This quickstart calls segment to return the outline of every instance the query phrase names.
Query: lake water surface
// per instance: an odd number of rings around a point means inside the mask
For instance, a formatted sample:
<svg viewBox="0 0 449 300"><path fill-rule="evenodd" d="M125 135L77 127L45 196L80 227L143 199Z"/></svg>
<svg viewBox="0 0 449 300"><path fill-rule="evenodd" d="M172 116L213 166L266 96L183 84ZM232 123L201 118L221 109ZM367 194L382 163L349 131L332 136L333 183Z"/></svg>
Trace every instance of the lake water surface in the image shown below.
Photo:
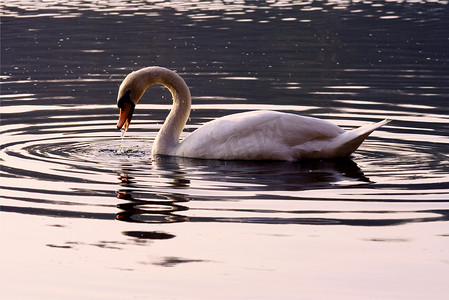
<svg viewBox="0 0 449 300"><path fill-rule="evenodd" d="M449 1L21 1L4 0L1 5L1 214L1 290L3 299L448 299L449 287ZM159 87L150 88L138 105L130 129L123 141L115 126L118 116L116 97L119 84L129 72L155 64L178 71L192 90L193 110L184 134L212 119L232 113L260 109L271 109L326 119L348 129L389 117L394 121L374 132L351 158L289 162L214 161L171 158L152 160L151 145L171 106L169 91Z"/></svg>

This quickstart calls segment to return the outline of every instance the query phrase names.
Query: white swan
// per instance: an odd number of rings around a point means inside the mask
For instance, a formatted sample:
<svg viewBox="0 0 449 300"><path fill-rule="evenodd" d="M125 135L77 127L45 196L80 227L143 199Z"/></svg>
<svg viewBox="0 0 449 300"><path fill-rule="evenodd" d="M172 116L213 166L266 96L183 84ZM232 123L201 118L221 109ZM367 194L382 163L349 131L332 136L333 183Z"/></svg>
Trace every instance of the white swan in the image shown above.
<svg viewBox="0 0 449 300"><path fill-rule="evenodd" d="M389 122L387 119L377 123L364 126L350 131L346 131L334 124L315 118L273 111L255 111L233 114L208 122L193 132L182 141L178 139L189 117L191 106L191 98L189 89L183 79L173 71L160 67L147 67L129 74L120 85L117 102L120 112L117 128L128 130L134 108L148 87L157 83L166 86L171 92L173 99L173 107L161 128L154 142L152 149L152 155L162 155L209 159L236 160L296 160L306 158L332 158L348 156L355 151L368 135L377 128Z"/></svg>

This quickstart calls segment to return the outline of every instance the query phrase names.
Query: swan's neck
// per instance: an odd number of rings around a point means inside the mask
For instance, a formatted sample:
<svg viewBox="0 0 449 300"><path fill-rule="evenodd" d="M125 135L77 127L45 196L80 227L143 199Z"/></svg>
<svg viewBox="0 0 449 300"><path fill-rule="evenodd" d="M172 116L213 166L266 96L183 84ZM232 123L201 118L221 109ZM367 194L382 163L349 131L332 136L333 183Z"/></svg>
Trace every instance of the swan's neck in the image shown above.
<svg viewBox="0 0 449 300"><path fill-rule="evenodd" d="M183 79L175 73L166 69L160 68L156 73L156 77L154 71L149 77L149 82L159 83L167 87L171 91L173 102L173 106L158 134L153 145L153 154L163 154L170 155L179 143L179 138L188 119L190 114L191 104L191 98L189 89Z"/></svg>

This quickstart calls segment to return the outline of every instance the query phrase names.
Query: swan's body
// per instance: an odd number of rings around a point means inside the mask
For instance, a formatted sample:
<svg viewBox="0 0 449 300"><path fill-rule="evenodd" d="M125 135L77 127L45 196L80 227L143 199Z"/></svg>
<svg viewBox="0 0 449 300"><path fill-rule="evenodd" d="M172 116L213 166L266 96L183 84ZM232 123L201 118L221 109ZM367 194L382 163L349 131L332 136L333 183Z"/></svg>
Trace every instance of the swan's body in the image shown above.
<svg viewBox="0 0 449 300"><path fill-rule="evenodd" d="M127 131L134 108L147 88L156 83L163 84L171 91L173 98L173 107L158 134L152 148L153 155L163 155L210 159L239 160L296 160L306 158L332 158L348 156L355 151L369 134L377 128L389 122L388 120L360 127L351 131L346 131L336 125L320 119L273 111L253 111L230 115L208 122L187 136L182 142L178 140L189 116L191 104L190 91L182 78L174 72L160 67L148 67L129 74L120 86L118 98L118 105L121 109L117 126L119 130L123 125Z"/></svg>

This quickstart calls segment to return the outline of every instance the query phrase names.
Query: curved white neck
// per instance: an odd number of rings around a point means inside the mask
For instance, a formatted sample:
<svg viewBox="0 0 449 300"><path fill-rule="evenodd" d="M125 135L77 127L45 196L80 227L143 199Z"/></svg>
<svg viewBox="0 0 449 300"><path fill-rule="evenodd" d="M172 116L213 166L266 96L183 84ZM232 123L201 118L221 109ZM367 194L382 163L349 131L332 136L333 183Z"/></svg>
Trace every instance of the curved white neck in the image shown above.
<svg viewBox="0 0 449 300"><path fill-rule="evenodd" d="M164 68L152 67L146 73L146 82L151 84L158 83L167 87L171 91L173 102L173 106L158 134L154 142L152 150L153 155L156 154L163 154L170 155L172 150L179 144L179 138L188 119L190 114L191 104L191 98L189 89L183 79L178 75L176 73Z"/></svg>

